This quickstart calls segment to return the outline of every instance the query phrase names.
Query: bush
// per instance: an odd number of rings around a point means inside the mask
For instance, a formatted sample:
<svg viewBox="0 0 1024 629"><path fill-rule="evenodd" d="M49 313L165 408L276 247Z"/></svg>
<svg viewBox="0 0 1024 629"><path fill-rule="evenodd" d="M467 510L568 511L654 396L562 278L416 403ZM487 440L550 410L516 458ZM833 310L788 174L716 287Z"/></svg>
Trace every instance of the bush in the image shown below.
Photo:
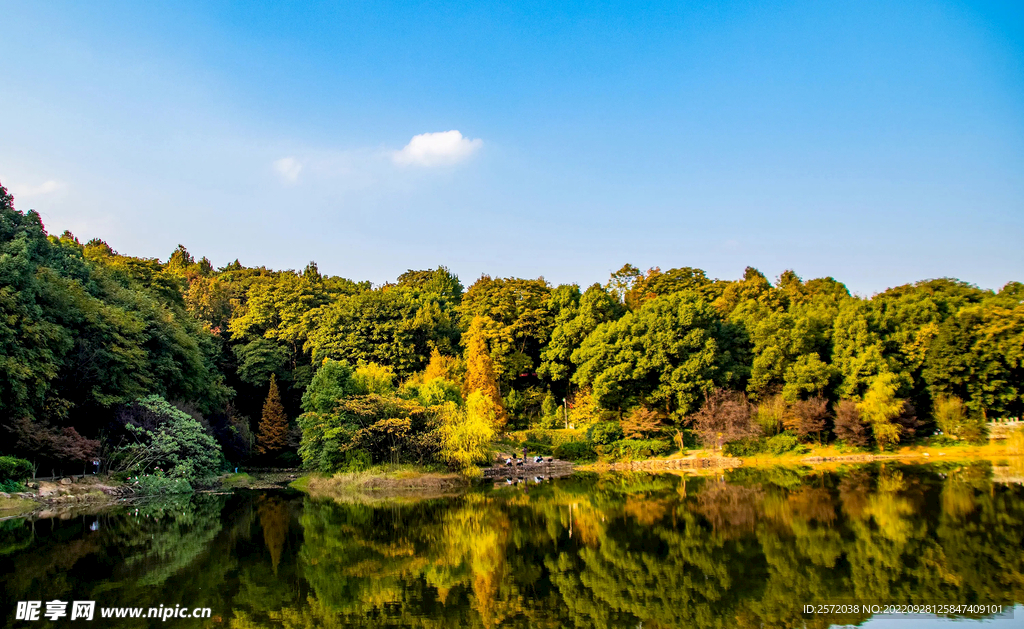
<svg viewBox="0 0 1024 629"><path fill-rule="evenodd" d="M0 480L7 480L20 481L31 477L33 472L32 464L29 461L11 456L0 456Z"/></svg>
<svg viewBox="0 0 1024 629"><path fill-rule="evenodd" d="M531 452L543 455L551 455L553 451L553 447L549 444L541 443L539 442L527 441L522 444L529 452Z"/></svg>
<svg viewBox="0 0 1024 629"><path fill-rule="evenodd" d="M188 481L183 478L168 478L158 471L157 473L153 474L142 475L134 478L135 482L134 485L137 492L144 495L173 494L181 494L192 493L193 489Z"/></svg>
<svg viewBox="0 0 1024 629"><path fill-rule="evenodd" d="M956 396L939 395L934 401L933 414L936 424L943 434L954 439L972 442L982 441L987 433L984 419L979 416L971 416L962 400Z"/></svg>
<svg viewBox="0 0 1024 629"><path fill-rule="evenodd" d="M727 456L742 457L754 456L762 453L779 456L789 453L802 454L811 451L806 445L801 444L796 436L786 433L782 433L769 438L751 438L739 440L728 443L723 446L723 451Z"/></svg>
<svg viewBox="0 0 1024 629"><path fill-rule="evenodd" d="M20 482L8 479L0 481L0 491L7 493L18 493L27 491L27 487Z"/></svg>
<svg viewBox="0 0 1024 629"><path fill-rule="evenodd" d="M592 460L596 459L596 453L589 442L581 441L574 441L561 444L555 447L553 451L555 458L573 461L577 461Z"/></svg>
<svg viewBox="0 0 1024 629"><path fill-rule="evenodd" d="M638 460L656 457L665 454L671 450L671 445L668 441L652 439L643 440L633 439L623 439L601 447L600 451L605 455L614 460Z"/></svg>
<svg viewBox="0 0 1024 629"><path fill-rule="evenodd" d="M765 451L766 447L764 438L748 438L734 441L724 444L723 449L723 453L728 456L737 457L754 456Z"/></svg>
<svg viewBox="0 0 1024 629"><path fill-rule="evenodd" d="M116 449L109 458L114 471L143 472L156 468L168 470L168 475L189 480L216 475L221 468L223 458L220 446L199 421L187 413L175 407L159 396L151 395L139 399L118 411L117 418L127 444Z"/></svg>
<svg viewBox="0 0 1024 629"><path fill-rule="evenodd" d="M345 452L342 468L343 471L354 472L362 471L367 469L372 465L372 460L369 452L359 449L353 449Z"/></svg>
<svg viewBox="0 0 1024 629"><path fill-rule="evenodd" d="M596 423L592 425L587 429L586 434L587 439L596 445L607 445L623 439L624 435L621 425L618 422L610 421Z"/></svg>
<svg viewBox="0 0 1024 629"><path fill-rule="evenodd" d="M789 434L783 433L767 439L765 443L765 450L769 453L777 456L789 453L800 454L809 452L809 447L800 444L798 437Z"/></svg>
<svg viewBox="0 0 1024 629"><path fill-rule="evenodd" d="M535 429L531 430L509 432L507 435L510 440L522 443L527 442L533 442L552 446L556 446L568 443L582 441L586 439L584 431L571 429Z"/></svg>

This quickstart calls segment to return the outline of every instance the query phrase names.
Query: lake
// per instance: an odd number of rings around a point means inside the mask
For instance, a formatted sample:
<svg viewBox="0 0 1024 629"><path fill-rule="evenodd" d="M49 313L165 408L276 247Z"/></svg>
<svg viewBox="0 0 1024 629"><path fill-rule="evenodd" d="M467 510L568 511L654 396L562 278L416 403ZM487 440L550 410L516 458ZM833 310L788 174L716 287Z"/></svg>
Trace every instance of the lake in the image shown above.
<svg viewBox="0 0 1024 629"><path fill-rule="evenodd" d="M925 618L891 620L879 612L887 605L950 605L954 616L970 623L1024 601L1024 491L1012 469L981 462L927 466L878 464L828 471L805 468L740 469L709 476L658 474L579 474L559 480L484 487L459 497L414 502L340 503L286 491L206 494L108 507L98 513L0 521L1 599L7 626L257 627L644 627L825 627L868 622L869 626L943 626ZM95 620L15 621L18 601L53 601L96 601ZM100 608L157 608L210 608L210 619L99 619ZM1024 608L1016 607L1016 619L1000 618L985 626L1024 626ZM805 605L824 613L804 615Z"/></svg>

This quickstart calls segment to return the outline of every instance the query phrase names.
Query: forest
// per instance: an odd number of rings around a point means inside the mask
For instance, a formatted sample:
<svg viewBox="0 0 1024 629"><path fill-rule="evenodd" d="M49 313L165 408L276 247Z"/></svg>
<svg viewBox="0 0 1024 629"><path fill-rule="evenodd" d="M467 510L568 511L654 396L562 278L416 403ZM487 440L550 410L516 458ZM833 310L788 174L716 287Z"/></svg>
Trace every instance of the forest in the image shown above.
<svg viewBox="0 0 1024 629"><path fill-rule="evenodd" d="M98 459L104 472L159 473L192 481L241 463L288 464L326 472L398 462L466 469L489 460L492 442L513 431L558 433L558 453L570 457L643 455L690 447L722 448L733 453L792 450L808 443L838 443L851 448L884 448L933 435L956 441L983 439L986 422L1021 417L1024 401L1024 284L1012 281L997 292L949 278L920 281L861 298L831 277L804 280L791 270L772 280L752 267L736 280L713 279L697 267L641 270L627 263L603 284L554 286L545 280L480 276L467 287L447 267L409 271L382 285L322 274L313 261L297 272L231 263L219 269L180 246L164 261L121 254L98 238L82 243L73 234L49 235L37 212L15 210L13 197L0 185L0 443L4 470L23 458L37 476L55 470L80 473Z"/></svg>

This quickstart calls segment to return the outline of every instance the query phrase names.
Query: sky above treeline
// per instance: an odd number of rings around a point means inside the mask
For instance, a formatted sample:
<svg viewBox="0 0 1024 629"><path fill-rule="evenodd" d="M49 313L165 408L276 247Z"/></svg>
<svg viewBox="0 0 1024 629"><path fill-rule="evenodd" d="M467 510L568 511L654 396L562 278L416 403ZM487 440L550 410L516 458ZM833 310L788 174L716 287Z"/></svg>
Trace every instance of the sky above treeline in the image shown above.
<svg viewBox="0 0 1024 629"><path fill-rule="evenodd" d="M865 296L905 282L948 275L991 289L1024 277L1024 2L855 2L482 3L0 2L0 181L15 194L18 210L37 209L51 234L69 229L82 240L100 236L122 254L165 259L179 243L220 266L237 258L244 264L296 269L315 259L322 272L381 283L407 270L447 265L468 284L482 273L591 284L628 262L640 267L701 267L714 277L732 280L754 265L771 278L791 267L804 278L832 275Z"/></svg>

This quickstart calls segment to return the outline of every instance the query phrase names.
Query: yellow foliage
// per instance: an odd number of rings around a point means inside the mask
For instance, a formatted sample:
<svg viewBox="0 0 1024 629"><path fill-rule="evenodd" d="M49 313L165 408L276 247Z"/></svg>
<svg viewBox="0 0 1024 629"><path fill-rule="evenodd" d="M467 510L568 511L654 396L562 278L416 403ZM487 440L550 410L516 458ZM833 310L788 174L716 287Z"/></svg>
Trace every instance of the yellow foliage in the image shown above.
<svg viewBox="0 0 1024 629"><path fill-rule="evenodd" d="M754 420L759 425L766 436L773 436L782 432L784 428L794 428L789 425L795 418L789 411L788 405L781 395L775 395L763 400L756 408L754 412Z"/></svg>
<svg viewBox="0 0 1024 629"><path fill-rule="evenodd" d="M898 386L895 374L889 373L884 373L876 377L865 394L863 399L857 406L858 410L863 418L871 425L876 442L883 447L897 443L900 439L900 426L893 421L902 413L905 402L895 397Z"/></svg>
<svg viewBox="0 0 1024 629"><path fill-rule="evenodd" d="M1007 440L1007 448L1010 454L1017 455L1024 455L1024 426L1021 426L1009 433Z"/></svg>
<svg viewBox="0 0 1024 629"><path fill-rule="evenodd" d="M442 378L454 382L460 382L463 375L460 368L460 361L457 357L447 356L443 356L435 347L431 353L429 362L422 376L423 382L428 382L436 378Z"/></svg>
<svg viewBox="0 0 1024 629"><path fill-rule="evenodd" d="M496 414L494 402L480 391L474 391L469 395L464 409L449 401L440 406L441 457L451 466L457 468L467 468L477 463L486 463L489 459L489 445L495 434Z"/></svg>
<svg viewBox="0 0 1024 629"><path fill-rule="evenodd" d="M594 400L590 388L584 388L579 390L574 393L568 403L568 421L571 426L578 429L582 429L587 427L599 420L599 415L600 409Z"/></svg>
<svg viewBox="0 0 1024 629"><path fill-rule="evenodd" d="M479 392L490 399L492 403L495 420L498 427L504 426L507 419L506 413L503 405L492 360L488 352L483 332L483 317L477 316L472 321L469 330L466 335L467 342L466 357L466 374L464 384L464 390L467 400L475 392Z"/></svg>
<svg viewBox="0 0 1024 629"><path fill-rule="evenodd" d="M352 376L352 382L359 393L368 394L386 395L394 391L394 372L391 367L371 362L358 365Z"/></svg>

